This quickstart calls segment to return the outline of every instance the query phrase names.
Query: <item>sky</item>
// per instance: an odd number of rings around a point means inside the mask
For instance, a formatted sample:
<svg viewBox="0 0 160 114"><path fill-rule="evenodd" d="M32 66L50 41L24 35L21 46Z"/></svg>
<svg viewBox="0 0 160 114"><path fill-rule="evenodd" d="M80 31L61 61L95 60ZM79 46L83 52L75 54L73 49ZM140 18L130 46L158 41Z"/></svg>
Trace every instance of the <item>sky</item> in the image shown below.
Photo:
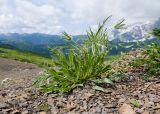
<svg viewBox="0 0 160 114"><path fill-rule="evenodd" d="M119 19L124 18L127 24L130 24L138 22L142 22L151 21L160 17L160 0L0 0L0 33L34 33L57 34L61 34L64 30L70 34L84 34L90 25L92 28L96 27L97 23L102 20L111 15L112 15L112 20L108 23L114 22Z"/></svg>

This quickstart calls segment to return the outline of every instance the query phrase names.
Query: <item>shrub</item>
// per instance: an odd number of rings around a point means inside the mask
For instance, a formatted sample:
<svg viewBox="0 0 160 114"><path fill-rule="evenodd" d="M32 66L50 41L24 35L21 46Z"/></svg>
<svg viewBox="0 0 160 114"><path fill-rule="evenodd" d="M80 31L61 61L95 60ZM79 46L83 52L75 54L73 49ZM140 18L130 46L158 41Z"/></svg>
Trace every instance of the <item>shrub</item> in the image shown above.
<svg viewBox="0 0 160 114"><path fill-rule="evenodd" d="M144 77L147 81L150 77L155 76L160 74L160 47L159 43L160 35L160 29L156 29L158 28L154 29L152 33L157 39L156 43L152 43L149 45L147 47L144 51L144 56L137 59L131 63L133 65L131 66L138 67L143 67L145 72L145 76Z"/></svg>
<svg viewBox="0 0 160 114"><path fill-rule="evenodd" d="M108 33L106 28L105 27L106 22L107 22L110 17L108 17L108 18L104 20L102 24L99 24L98 29L94 31L90 28L88 32L87 33L87 37L84 43L83 44L79 44L72 40L72 37L65 32L63 33L65 39L69 40L69 46L64 48L57 48L52 50L53 54L53 58L55 66L55 67L48 69L46 74L37 78L34 84L42 90L42 91L47 92L68 92L77 86L79 86L85 83L95 79L101 76L101 74L107 71L110 67L110 66L105 64L105 58L107 54ZM116 23L115 28L119 29L123 27L123 23L124 19L117 24ZM66 53L64 53L64 49Z"/></svg>

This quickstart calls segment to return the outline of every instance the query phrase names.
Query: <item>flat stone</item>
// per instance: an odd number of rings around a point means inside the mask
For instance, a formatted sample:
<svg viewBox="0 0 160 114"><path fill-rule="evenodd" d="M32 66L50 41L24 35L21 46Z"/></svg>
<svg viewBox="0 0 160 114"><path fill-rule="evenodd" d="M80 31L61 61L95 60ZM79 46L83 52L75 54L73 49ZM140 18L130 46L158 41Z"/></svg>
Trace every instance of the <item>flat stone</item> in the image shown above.
<svg viewBox="0 0 160 114"><path fill-rule="evenodd" d="M150 101L149 102L145 102L145 106L149 108L153 106L154 106L154 102Z"/></svg>
<svg viewBox="0 0 160 114"><path fill-rule="evenodd" d="M119 112L119 114L136 114L136 113L132 108L131 106L125 103L120 107Z"/></svg>
<svg viewBox="0 0 160 114"><path fill-rule="evenodd" d="M5 103L1 102L0 105L0 109L7 108L9 107L9 105Z"/></svg>
<svg viewBox="0 0 160 114"><path fill-rule="evenodd" d="M149 114L149 112L147 111L145 111L141 114Z"/></svg>
<svg viewBox="0 0 160 114"><path fill-rule="evenodd" d="M47 114L47 112L39 112L39 114Z"/></svg>
<svg viewBox="0 0 160 114"><path fill-rule="evenodd" d="M140 108L135 108L136 112L140 113L141 114L145 111L145 108L143 106L142 108L138 109Z"/></svg>
<svg viewBox="0 0 160 114"><path fill-rule="evenodd" d="M26 110L21 113L22 114L29 114L28 110Z"/></svg>
<svg viewBox="0 0 160 114"><path fill-rule="evenodd" d="M109 104L104 107L108 108L116 108L117 104L113 103L115 104Z"/></svg>
<svg viewBox="0 0 160 114"><path fill-rule="evenodd" d="M23 107L27 107L28 105L28 103L26 102L22 102L24 103L20 103L19 106Z"/></svg>
<svg viewBox="0 0 160 114"><path fill-rule="evenodd" d="M12 114L20 114L20 111L18 110L16 110L11 113Z"/></svg>
<svg viewBox="0 0 160 114"><path fill-rule="evenodd" d="M124 103L126 100L126 98L120 98L118 102L118 104Z"/></svg>

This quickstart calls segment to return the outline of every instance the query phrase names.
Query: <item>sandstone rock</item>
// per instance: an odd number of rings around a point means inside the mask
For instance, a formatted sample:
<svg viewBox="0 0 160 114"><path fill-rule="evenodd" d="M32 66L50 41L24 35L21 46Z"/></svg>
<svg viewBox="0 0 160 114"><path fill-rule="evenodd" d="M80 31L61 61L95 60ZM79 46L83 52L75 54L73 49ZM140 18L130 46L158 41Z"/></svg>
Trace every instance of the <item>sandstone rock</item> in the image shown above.
<svg viewBox="0 0 160 114"><path fill-rule="evenodd" d="M20 111L18 110L16 110L11 113L12 114L20 114Z"/></svg>
<svg viewBox="0 0 160 114"><path fill-rule="evenodd" d="M39 112L39 114L47 114L47 112Z"/></svg>
<svg viewBox="0 0 160 114"><path fill-rule="evenodd" d="M124 103L120 108L119 110L119 114L136 114L136 113L132 108L130 105Z"/></svg>
<svg viewBox="0 0 160 114"><path fill-rule="evenodd" d="M22 114L29 114L28 110L26 110L21 113Z"/></svg>
<svg viewBox="0 0 160 114"><path fill-rule="evenodd" d="M150 114L148 113L150 112L146 111L141 114Z"/></svg>
<svg viewBox="0 0 160 114"><path fill-rule="evenodd" d="M8 104L1 102L0 105L0 109L7 108L8 106Z"/></svg>

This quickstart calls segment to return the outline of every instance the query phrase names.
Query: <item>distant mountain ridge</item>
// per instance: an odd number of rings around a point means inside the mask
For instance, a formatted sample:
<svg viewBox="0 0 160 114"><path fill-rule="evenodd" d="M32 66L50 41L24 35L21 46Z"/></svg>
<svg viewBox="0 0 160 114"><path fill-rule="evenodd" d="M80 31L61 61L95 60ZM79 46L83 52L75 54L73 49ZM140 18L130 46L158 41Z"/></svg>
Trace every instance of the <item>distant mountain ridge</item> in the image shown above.
<svg viewBox="0 0 160 114"><path fill-rule="evenodd" d="M20 50L24 51L28 51L33 52L44 55L50 56L51 54L48 48L51 47L60 46L64 46L66 45L65 41L63 37L58 35L51 35L38 33L28 34L9 33L7 34L0 34L0 44L2 47L2 44L6 46L7 45L13 46L14 47ZM76 41L80 41L78 42L84 41L84 40L86 37L86 35L76 35L78 36L73 36L73 39Z"/></svg>
<svg viewBox="0 0 160 114"><path fill-rule="evenodd" d="M127 29L123 30L111 30L109 36L110 34L110 39L108 40L115 40L125 42L139 41L143 41L151 35L148 32L152 31L152 29L160 27L160 18L155 21L151 22L139 23L137 23L130 25L127 26ZM53 35L38 33L34 33L30 34L26 33L22 34L16 33L8 33L4 34L0 34L0 40L21 40L35 44L37 44L39 45L53 43L60 44L64 41L61 35ZM77 35L72 37L76 38L75 39L80 37L83 38L87 36L85 35Z"/></svg>
<svg viewBox="0 0 160 114"><path fill-rule="evenodd" d="M136 48L139 47L143 47L144 45L142 44L148 43L154 41L154 37L149 34L148 32L152 31L152 29L159 27L160 27L160 18L156 20L157 21L146 23L138 23L128 26L127 29L123 30L112 30L109 35L110 39L110 47L112 47L111 51L108 53L112 54L116 54L121 52L125 52ZM7 34L0 34L0 46L7 46L16 48L23 51L28 51L33 52L44 55L50 56L51 54L48 48L48 47L63 46L67 45L61 35L52 35L37 33L30 34L24 33L26 34L13 33L9 33ZM73 36L73 39L76 41L82 42L88 37L85 35L76 35L78 36ZM141 45L138 45L136 41L141 42Z"/></svg>
<svg viewBox="0 0 160 114"><path fill-rule="evenodd" d="M10 41L17 40L15 41L20 41L29 42L33 44L38 45L48 44L52 42L52 43L56 42L54 43L59 44L59 43L63 42L63 39L60 37L62 36L54 35L43 34L39 33L27 34L11 33L7 33L9 34L0 34L0 40L3 41L8 41L6 40Z"/></svg>

